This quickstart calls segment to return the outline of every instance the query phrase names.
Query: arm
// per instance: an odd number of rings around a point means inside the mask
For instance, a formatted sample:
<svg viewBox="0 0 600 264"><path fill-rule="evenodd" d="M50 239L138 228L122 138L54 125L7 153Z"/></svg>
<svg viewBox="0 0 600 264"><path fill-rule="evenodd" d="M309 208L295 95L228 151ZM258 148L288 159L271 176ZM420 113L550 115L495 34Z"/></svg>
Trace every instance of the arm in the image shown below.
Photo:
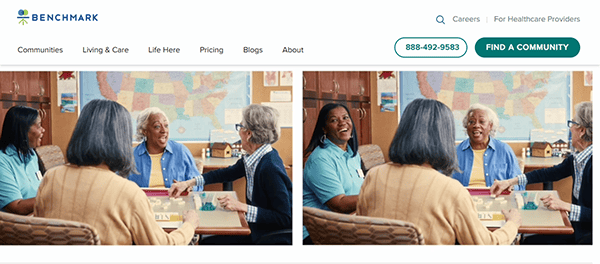
<svg viewBox="0 0 600 264"><path fill-rule="evenodd" d="M278 157L270 160L261 160L259 165L260 171L256 168L259 174L254 177L260 181L254 183L261 187L259 193L255 193L254 204L257 208L256 224L264 224L273 225L279 228L291 228L292 224L292 202L291 192L292 184L283 166L283 162ZM255 192L259 189L255 187ZM258 198L258 195L263 196Z"/></svg>
<svg viewBox="0 0 600 264"><path fill-rule="evenodd" d="M194 158L188 148L183 145L182 144L184 154L185 176L186 180L189 180L194 178L195 177L200 175L200 173L196 165L196 162ZM196 186L192 189L195 191L201 191L203 190L203 186Z"/></svg>
<svg viewBox="0 0 600 264"><path fill-rule="evenodd" d="M317 158L307 163L305 168L304 179L305 184L313 191L321 203L327 206L331 210L335 212L348 213L356 210L357 194L346 194L341 181L340 177L352 177L349 175L338 175L338 170L334 164L334 162L325 158Z"/></svg>
<svg viewBox="0 0 600 264"><path fill-rule="evenodd" d="M19 199L14 201L10 203L6 206L4 208L5 211L10 213L22 215L27 215L32 213L34 208L35 200L35 196L34 198L26 199Z"/></svg>
<svg viewBox="0 0 600 264"><path fill-rule="evenodd" d="M508 163L507 170L506 174L508 178L515 178L522 173L518 160L512 149L507 145L507 152L508 158L507 156ZM516 185L514 190L525 190L525 186L523 185Z"/></svg>

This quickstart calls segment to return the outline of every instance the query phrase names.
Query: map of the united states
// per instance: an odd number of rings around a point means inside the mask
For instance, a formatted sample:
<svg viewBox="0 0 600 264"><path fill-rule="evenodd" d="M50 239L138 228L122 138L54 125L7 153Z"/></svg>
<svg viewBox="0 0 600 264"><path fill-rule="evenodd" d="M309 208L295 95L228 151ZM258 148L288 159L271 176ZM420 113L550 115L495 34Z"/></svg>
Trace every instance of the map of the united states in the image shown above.
<svg viewBox="0 0 600 264"><path fill-rule="evenodd" d="M454 112L458 131L462 131L462 119L470 105L478 103L488 106L497 113L500 120L500 127L498 131L501 137L512 139L528 139L530 129L552 129L559 127L545 120L545 108L568 107L567 97L569 85L569 74L565 72L502 72L472 71L450 72L418 71L416 72L402 72L401 98L403 103L402 107L415 98L429 98L438 100L446 104ZM457 133L457 137L465 137L464 133Z"/></svg>
<svg viewBox="0 0 600 264"><path fill-rule="evenodd" d="M249 73L245 72L82 72L82 100L83 104L92 99L101 98L117 101L129 110L134 120L139 112L151 106L158 107L165 112L171 123L171 139L180 140L207 140L212 129L233 129L233 125L224 123L224 109L240 109L249 104Z"/></svg>

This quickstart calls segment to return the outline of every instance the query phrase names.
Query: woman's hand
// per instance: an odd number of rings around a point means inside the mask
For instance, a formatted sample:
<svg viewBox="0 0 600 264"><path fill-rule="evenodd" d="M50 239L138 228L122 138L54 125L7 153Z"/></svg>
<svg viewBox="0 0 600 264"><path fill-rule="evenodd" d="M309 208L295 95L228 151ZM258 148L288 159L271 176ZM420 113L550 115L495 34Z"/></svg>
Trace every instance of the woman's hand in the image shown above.
<svg viewBox="0 0 600 264"><path fill-rule="evenodd" d="M556 210L571 211L571 204L568 203L561 200L553 194L548 194L550 195L545 196L540 199L544 205L546 207L551 210Z"/></svg>
<svg viewBox="0 0 600 264"><path fill-rule="evenodd" d="M174 180L174 182L171 186L168 191L169 197L171 197L178 198L184 191L188 191L188 193L191 193L195 180L193 179L187 181L181 182Z"/></svg>
<svg viewBox="0 0 600 264"><path fill-rule="evenodd" d="M505 217L506 221L511 221L515 222L518 226L521 226L522 222L522 219L519 211L518 210L518 209L513 208L509 210L508 211L503 209L501 212L502 212Z"/></svg>
<svg viewBox="0 0 600 264"><path fill-rule="evenodd" d="M517 184L513 182L516 180L518 184L518 180L515 178L512 179L499 181L495 180L494 181L493 185L490 188L490 193L493 195L500 195L503 191L508 190L514 185L516 185Z"/></svg>
<svg viewBox="0 0 600 264"><path fill-rule="evenodd" d="M218 201L222 208L233 211L237 211L246 212L248 211L248 205L239 201L231 196L231 195L228 194L222 197L217 197Z"/></svg>
<svg viewBox="0 0 600 264"><path fill-rule="evenodd" d="M196 228L200 226L200 223L198 214L193 210L187 210L183 212L183 222L189 222Z"/></svg>

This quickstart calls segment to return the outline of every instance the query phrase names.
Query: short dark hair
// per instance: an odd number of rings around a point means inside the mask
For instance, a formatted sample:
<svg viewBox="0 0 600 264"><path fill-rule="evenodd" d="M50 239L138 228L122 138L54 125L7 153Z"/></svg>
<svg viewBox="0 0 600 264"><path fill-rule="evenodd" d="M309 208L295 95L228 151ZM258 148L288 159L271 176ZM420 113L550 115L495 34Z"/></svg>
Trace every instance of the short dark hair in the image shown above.
<svg viewBox="0 0 600 264"><path fill-rule="evenodd" d="M343 107L346 111L350 117L352 124L352 136L348 142L348 145L353 152L353 157L357 155L358 145L357 133L356 131L355 124L352 119L350 112L346 106L342 104L334 103L328 103L320 110L316 124L309 144L304 153L305 156L309 155L317 146L324 148L325 144L321 142L321 139L325 134L323 129L326 125L327 118L330 111L334 109L339 107Z"/></svg>
<svg viewBox="0 0 600 264"><path fill-rule="evenodd" d="M67 148L67 160L72 164L80 166L93 166L105 163L109 169L123 177L127 177L132 172L136 173L132 145L132 125L130 113L121 105L113 101L96 99L89 102L83 108Z"/></svg>
<svg viewBox="0 0 600 264"><path fill-rule="evenodd" d="M458 171L458 167L455 143L455 128L453 115L451 111L447 106L440 102L432 99L415 99L406 108L402 116L396 132L389 149L389 157L391 161L401 164L411 164L420 165L426 163L430 164L433 168L449 176L456 170Z"/></svg>
<svg viewBox="0 0 600 264"><path fill-rule="evenodd" d="M4 121L0 138L0 149L6 154L6 149L9 145L13 145L16 149L20 159L25 162L28 160L29 156L33 154L33 150L31 149L28 134L31 127L35 122L38 116L40 116L38 110L25 106L12 106L7 112Z"/></svg>

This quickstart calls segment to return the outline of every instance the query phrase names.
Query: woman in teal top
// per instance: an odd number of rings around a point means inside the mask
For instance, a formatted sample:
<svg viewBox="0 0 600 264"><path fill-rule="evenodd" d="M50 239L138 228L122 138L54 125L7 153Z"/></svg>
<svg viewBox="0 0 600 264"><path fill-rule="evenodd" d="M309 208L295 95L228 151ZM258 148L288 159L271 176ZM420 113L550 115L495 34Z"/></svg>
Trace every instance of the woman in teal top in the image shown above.
<svg viewBox="0 0 600 264"><path fill-rule="evenodd" d="M305 155L310 155L304 167L303 180L303 206L313 207L325 210L343 213L350 213L356 210L357 199L364 177L362 173L360 157L357 152L358 144L355 127L346 106L331 103L324 106L320 111L315 129L308 147L305 151ZM305 227L303 236L305 245L312 243Z"/></svg>
<svg viewBox="0 0 600 264"><path fill-rule="evenodd" d="M42 176L39 170L38 159L33 148L40 146L42 137L45 130L41 125L41 118L37 110L26 106L14 106L9 109L7 113L4 121L0 138L0 210L11 213L25 215L32 213L36 195Z"/></svg>

